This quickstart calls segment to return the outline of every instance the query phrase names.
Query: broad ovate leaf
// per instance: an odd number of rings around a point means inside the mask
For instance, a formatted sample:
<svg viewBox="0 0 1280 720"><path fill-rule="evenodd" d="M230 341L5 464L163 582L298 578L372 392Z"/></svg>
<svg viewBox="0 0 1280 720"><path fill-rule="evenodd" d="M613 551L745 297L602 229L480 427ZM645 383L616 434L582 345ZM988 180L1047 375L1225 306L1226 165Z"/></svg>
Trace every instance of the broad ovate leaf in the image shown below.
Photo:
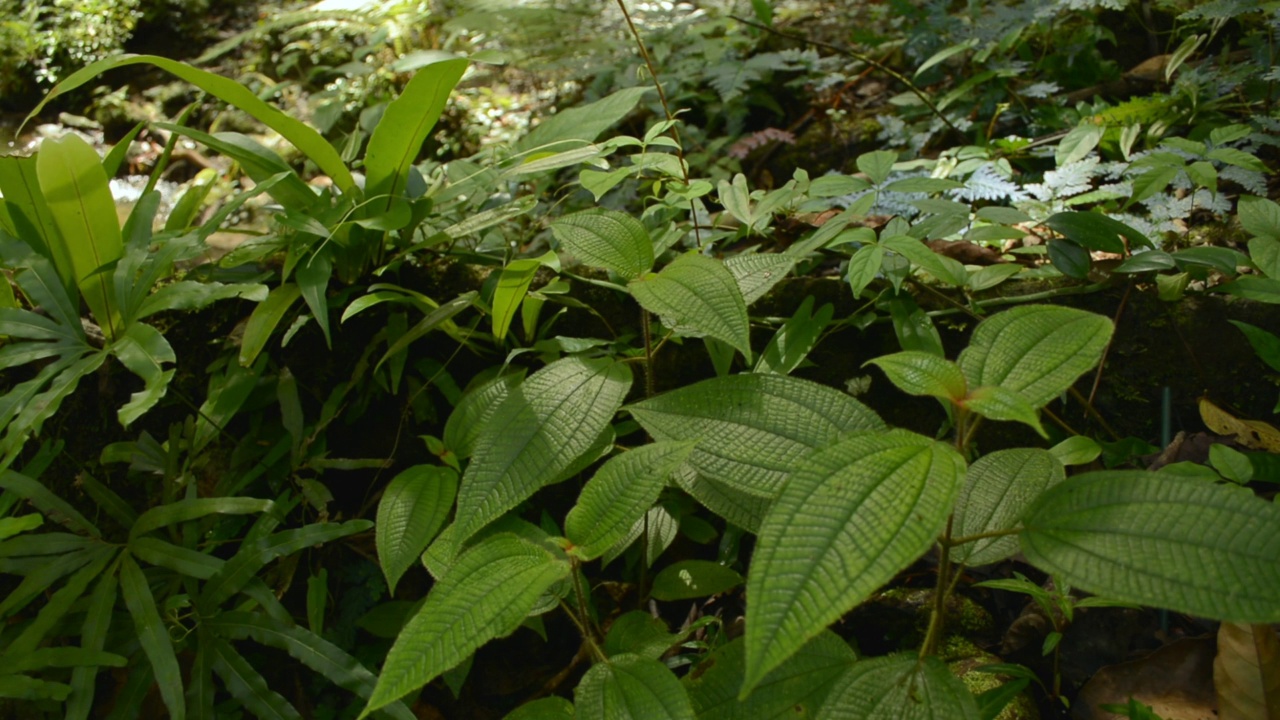
<svg viewBox="0 0 1280 720"><path fill-rule="evenodd" d="M593 446L620 407L633 381L628 366L606 359L585 359L571 356L555 362L530 376L520 387L514 389L495 410L477 437L475 451L460 484L454 539L459 546L477 531L546 485L562 479L562 474Z"/></svg>
<svg viewBox="0 0 1280 720"><path fill-rule="evenodd" d="M976 387L963 402L964 407L981 416L992 420L1021 422L1029 426L1044 438L1048 437L1039 420L1036 409L1019 392L998 386Z"/></svg>
<svg viewBox="0 0 1280 720"><path fill-rule="evenodd" d="M653 443L618 455L606 462L584 486L576 504L569 512L565 522L565 534L575 547L575 553L587 561L598 557L629 533L635 522L645 514L657 499L670 474L685 461L693 449L694 441Z"/></svg>
<svg viewBox="0 0 1280 720"><path fill-rule="evenodd" d="M993 452L980 458L970 465L955 505L951 537L956 538L1011 529L1017 526L1020 516L1043 491L1063 480L1065 476L1063 465L1048 451L1030 448L1017 448ZM1017 553L1018 541L1014 535L981 539L951 548L952 561L974 566L996 562Z"/></svg>
<svg viewBox="0 0 1280 720"><path fill-rule="evenodd" d="M693 720L695 716L684 686L662 662L624 653L594 666L583 677L575 690L575 719L580 720Z"/></svg>
<svg viewBox="0 0 1280 720"><path fill-rule="evenodd" d="M1005 311L982 322L975 330L968 346L959 356L958 363L970 387L999 386L1018 393L1036 409L1042 407L1070 387L1076 379L1098 363L1114 329L1109 318L1072 308L1043 305L1028 305Z"/></svg>
<svg viewBox="0 0 1280 720"><path fill-rule="evenodd" d="M628 214L606 209L590 209L558 218L551 226L552 232L565 250L585 264L609 270L628 280L636 278L650 270L654 262L653 244L645 227L636 219Z"/></svg>
<svg viewBox="0 0 1280 720"><path fill-rule="evenodd" d="M461 555L441 580L433 587L421 608L408 622L392 646L362 718L424 685L461 662L478 648L493 638L505 636L516 629L551 585L569 576L569 564L546 550L509 534L499 534L487 539Z"/></svg>
<svg viewBox="0 0 1280 720"><path fill-rule="evenodd" d="M473 452L481 431L498 407L524 379L524 372L520 371L503 374L485 381L467 390L450 415L446 423L442 440L446 448L460 458L469 458Z"/></svg>
<svg viewBox="0 0 1280 720"><path fill-rule="evenodd" d="M903 351L871 360L866 363L878 366L898 388L911 395L927 395L958 403L966 394L965 378L956 364L932 354L920 351Z"/></svg>
<svg viewBox="0 0 1280 720"><path fill-rule="evenodd" d="M772 253L739 254L725 259L724 265L733 276L742 294L745 303L749 306L762 297L773 287L787 276L798 260L794 257Z"/></svg>
<svg viewBox="0 0 1280 720"><path fill-rule="evenodd" d="M761 526L747 585L746 671L741 696L745 697L768 673L786 661L799 648L915 560L933 544L945 523L966 468L963 460L952 447L907 431L894 430L883 433L857 433L801 459Z"/></svg>
<svg viewBox="0 0 1280 720"><path fill-rule="evenodd" d="M884 423L868 408L843 392L806 380L782 375L744 374L705 380L647 399L626 408L657 441L699 440L699 444L688 460L698 473L729 488L763 498L773 498L799 458L851 431L883 429Z"/></svg>
<svg viewBox="0 0 1280 720"><path fill-rule="evenodd" d="M705 597L725 592L741 584L743 579L739 573L719 563L706 560L691 559L679 561L664 568L654 577L651 592L652 597L660 601L674 601Z"/></svg>
<svg viewBox="0 0 1280 720"><path fill-rule="evenodd" d="M695 253L689 253L679 257L657 273L646 273L628 283L628 289L644 309L659 316L667 326L683 334L696 337L707 336L722 340L751 360L750 333L745 301L737 282L721 261Z"/></svg>
<svg viewBox="0 0 1280 720"><path fill-rule="evenodd" d="M1160 607L1209 618L1244 623L1280 623L1280 562L1280 506L1259 498L1245 488L1212 484L1199 479L1138 471L1109 471L1079 475L1046 491L1023 516L1022 551L1031 563L1086 591L1117 600Z"/></svg>
<svg viewBox="0 0 1280 720"><path fill-rule="evenodd" d="M940 659L932 656L921 660L914 655L902 654L859 661L840 679L825 704L815 716L816 720L978 720L980 716L975 699L960 679L956 677Z"/></svg>
<svg viewBox="0 0 1280 720"><path fill-rule="evenodd" d="M392 595L400 577L417 561L430 542L443 526L453 505L458 485L458 474L450 468L430 465L418 465L400 472L387 486L378 505L375 534L378 557Z"/></svg>
<svg viewBox="0 0 1280 720"><path fill-rule="evenodd" d="M824 631L804 645L788 662L769 673L745 701L737 698L745 664L745 644L742 638L736 639L711 653L694 671L685 676L684 681L699 720L793 720L800 717L811 717L824 702L836 682L856 661L856 654L845 641L830 631Z"/></svg>

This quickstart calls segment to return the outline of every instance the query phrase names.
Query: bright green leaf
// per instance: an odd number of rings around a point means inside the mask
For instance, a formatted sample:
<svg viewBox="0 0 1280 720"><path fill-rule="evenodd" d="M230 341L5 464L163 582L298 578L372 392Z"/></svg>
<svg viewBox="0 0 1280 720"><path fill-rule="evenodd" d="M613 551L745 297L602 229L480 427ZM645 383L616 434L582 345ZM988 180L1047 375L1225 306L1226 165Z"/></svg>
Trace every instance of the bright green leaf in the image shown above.
<svg viewBox="0 0 1280 720"><path fill-rule="evenodd" d="M551 230L566 251L587 265L607 269L630 281L652 269L654 261L653 245L648 232L638 220L627 214L607 209L591 209L561 217L551 224Z"/></svg>
<svg viewBox="0 0 1280 720"><path fill-rule="evenodd" d="M880 185L886 181L898 156L897 152L887 151L876 151L868 153L864 153L856 158L856 165L859 170L867 175L873 185Z"/></svg>
<svg viewBox="0 0 1280 720"><path fill-rule="evenodd" d="M911 395L933 396L947 401L958 402L966 397L965 378L955 363L925 352L917 351L903 351L871 360L863 365L872 364L880 368L898 388Z"/></svg>
<svg viewBox="0 0 1280 720"><path fill-rule="evenodd" d="M952 535L956 538L1011 529L1016 527L1021 515L1042 492L1063 480L1065 476L1063 466L1050 452L1029 448L1016 448L993 452L978 459L969 468L955 504ZM1010 557L1018 551L1017 537L1012 536L985 538L953 547L950 552L952 560L972 566L984 565Z"/></svg>
<svg viewBox="0 0 1280 720"><path fill-rule="evenodd" d="M158 612L155 601L145 576L134 560L126 553L121 557L120 574L120 587L127 608L133 619L139 642L151 666L158 684L161 697L172 718L179 720L185 718L185 704L183 700L183 679L176 655L165 625Z"/></svg>
<svg viewBox="0 0 1280 720"><path fill-rule="evenodd" d="M1062 465L1067 466L1082 465L1087 464L1098 458L1102 452L1101 446L1089 436L1076 435L1062 441L1048 450Z"/></svg>
<svg viewBox="0 0 1280 720"><path fill-rule="evenodd" d="M681 256L657 273L647 273L629 282L627 288L644 309L659 316L665 325L681 333L695 337L708 336L724 341L738 350L750 361L752 357L748 317L744 298L733 276L719 260L694 253L688 253Z"/></svg>
<svg viewBox="0 0 1280 720"><path fill-rule="evenodd" d="M652 597L661 601L673 601L706 597L724 592L742 583L743 579L739 573L718 563L704 560L683 560L666 567L654 577L651 592Z"/></svg>
<svg viewBox="0 0 1280 720"><path fill-rule="evenodd" d="M416 563L424 550L444 525L453 506L458 486L458 474L450 468L430 465L416 465L401 472L388 484L378 505L375 537L379 561L392 594L402 574Z"/></svg>
<svg viewBox="0 0 1280 720"><path fill-rule="evenodd" d="M658 661L624 654L593 666L584 676L575 690L575 719L580 720L693 720L695 715L684 687L665 665Z"/></svg>
<svg viewBox="0 0 1280 720"><path fill-rule="evenodd" d="M964 406L974 413L993 420L1021 422L1029 426L1044 438L1048 437L1039 420L1036 409L1018 392L999 386L987 386L974 389L963 402Z"/></svg>

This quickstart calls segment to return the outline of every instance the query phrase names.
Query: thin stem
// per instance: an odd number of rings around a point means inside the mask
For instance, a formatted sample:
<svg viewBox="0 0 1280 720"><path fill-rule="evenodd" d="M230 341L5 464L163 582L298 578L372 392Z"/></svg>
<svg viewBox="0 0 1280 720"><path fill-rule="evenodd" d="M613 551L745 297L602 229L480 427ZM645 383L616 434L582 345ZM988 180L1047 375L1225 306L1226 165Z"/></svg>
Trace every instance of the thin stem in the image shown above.
<svg viewBox="0 0 1280 720"><path fill-rule="evenodd" d="M644 358L645 398L652 397L655 393L654 364L654 348L652 342L650 314L645 308L640 309L645 354Z"/></svg>
<svg viewBox="0 0 1280 720"><path fill-rule="evenodd" d="M946 542L950 547L954 547L984 539L1002 537L1019 534L1020 529L1007 529L1003 530L990 531L954 538L940 540L940 542Z"/></svg>
<svg viewBox="0 0 1280 720"><path fill-rule="evenodd" d="M945 531L939 543L939 565L934 594L934 605L931 614L926 637L919 654L921 660L935 654L945 626L946 601L952 587L950 556L951 538L954 516L948 518Z"/></svg>
<svg viewBox="0 0 1280 720"><path fill-rule="evenodd" d="M1097 369L1092 387L1085 404L1086 414L1092 408L1103 375L1105 362L1114 341L1114 333L1108 341L1099 360ZM1126 288L1113 319L1113 326L1118 326L1134 284L1132 275L1127 281Z"/></svg>

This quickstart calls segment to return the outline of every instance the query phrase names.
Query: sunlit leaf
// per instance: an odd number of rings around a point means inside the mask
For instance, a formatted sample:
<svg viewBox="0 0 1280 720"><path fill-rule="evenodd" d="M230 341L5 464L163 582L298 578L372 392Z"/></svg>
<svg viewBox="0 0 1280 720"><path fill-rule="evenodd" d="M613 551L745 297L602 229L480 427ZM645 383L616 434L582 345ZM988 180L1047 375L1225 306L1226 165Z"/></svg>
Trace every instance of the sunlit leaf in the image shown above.
<svg viewBox="0 0 1280 720"><path fill-rule="evenodd" d="M627 287L643 308L657 315L672 329L694 337L709 336L724 341L741 352L750 361L752 356L746 304L734 278L719 260L694 253L688 253L681 256L657 273L646 273L630 282Z"/></svg>
<svg viewBox="0 0 1280 720"><path fill-rule="evenodd" d="M638 277L651 269L654 262L653 244L646 229L639 221L627 214L607 209L590 209L561 217L551 224L551 230L566 251L587 265L607 269L628 280Z"/></svg>
<svg viewBox="0 0 1280 720"><path fill-rule="evenodd" d="M956 364L926 352L914 351L904 351L872 359L866 363L878 366L898 388L909 394L932 396L957 403L966 396L965 378Z"/></svg>
<svg viewBox="0 0 1280 720"><path fill-rule="evenodd" d="M1048 451L1029 448L1017 448L993 452L978 459L970 465L955 504L952 535L956 538L1016 528L1021 515L1043 491L1063 480L1065 476L1062 464ZM981 539L954 547L950 551L953 561L975 566L996 562L1017 553L1018 547L1016 535Z"/></svg>
<svg viewBox="0 0 1280 720"><path fill-rule="evenodd" d="M685 689L668 668L660 661L624 654L593 666L582 679L575 690L575 718L579 720L693 720L695 716Z"/></svg>

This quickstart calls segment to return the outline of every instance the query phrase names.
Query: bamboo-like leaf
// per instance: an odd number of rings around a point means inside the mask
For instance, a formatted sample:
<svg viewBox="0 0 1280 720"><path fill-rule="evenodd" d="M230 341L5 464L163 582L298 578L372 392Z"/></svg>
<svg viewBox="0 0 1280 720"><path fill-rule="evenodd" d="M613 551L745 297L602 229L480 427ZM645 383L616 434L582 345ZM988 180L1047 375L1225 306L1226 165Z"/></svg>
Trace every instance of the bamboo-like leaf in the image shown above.
<svg viewBox="0 0 1280 720"><path fill-rule="evenodd" d="M815 636L931 547L949 515L964 469L964 460L951 447L901 429L881 434L861 432L802 458L780 493L761 528L748 579L747 595L751 598L746 617L746 672L740 697L746 697L763 678Z"/></svg>
<svg viewBox="0 0 1280 720"><path fill-rule="evenodd" d="M84 649L91 651L103 650L110 626L118 593L118 575L115 567L101 575L90 597L81 630L81 642ZM66 720L84 720L89 717L93 704L98 666L77 668L73 670L71 682L72 693L66 707Z"/></svg>
<svg viewBox="0 0 1280 720"><path fill-rule="evenodd" d="M297 284L287 283L272 289L266 299L257 306L251 314L242 338L239 359L241 365L247 367L253 364L264 347L277 326L291 307L301 296L301 289Z"/></svg>
<svg viewBox="0 0 1280 720"><path fill-rule="evenodd" d="M687 441L654 443L618 455L606 462L583 488L574 507L569 512L565 522L565 535L576 545L575 552L588 561L599 557L629 532L636 520L642 517L657 499L669 476L690 454L695 443Z"/></svg>
<svg viewBox="0 0 1280 720"><path fill-rule="evenodd" d="M928 657L922 661L915 656L902 654L859 661L840 679L825 704L815 716L815 720L979 720L978 708L973 696L961 681L936 657Z"/></svg>
<svg viewBox="0 0 1280 720"><path fill-rule="evenodd" d="M130 541L128 547L131 553L140 560L154 566L161 567L201 580L206 580L214 576L227 562L205 552L182 547L153 537L139 537Z"/></svg>
<svg viewBox="0 0 1280 720"><path fill-rule="evenodd" d="M493 297L492 308L492 328L494 336L500 341L504 340L512 320L525 297L539 267L544 263L539 259L525 258L511 261L499 274Z"/></svg>
<svg viewBox="0 0 1280 720"><path fill-rule="evenodd" d="M753 372L764 373L789 374L804 362L833 318L834 306L828 302L813 313L814 299L811 295L806 297L794 314L776 332L757 361Z"/></svg>
<svg viewBox="0 0 1280 720"><path fill-rule="evenodd" d="M220 639L212 639L212 668L223 680L229 693L246 708L261 720L301 720L302 716L284 697L270 689L265 679L228 643Z"/></svg>
<svg viewBox="0 0 1280 720"><path fill-rule="evenodd" d="M370 138L365 157L367 177L365 188L370 216L389 211L396 204L403 203L410 167L417 157L423 143L436 124L454 87L461 78L469 62L465 59L445 56L419 68L399 96L389 104Z"/></svg>
<svg viewBox="0 0 1280 720"><path fill-rule="evenodd" d="M959 356L958 363L971 387L994 385L1019 393L1035 408L1042 407L1070 387L1078 377L1097 364L1114 328L1110 320L1102 316L1071 308L1041 305L1028 305L1005 311L984 321L975 329L969 345Z"/></svg>
<svg viewBox="0 0 1280 720"><path fill-rule="evenodd" d="M43 523L43 516L38 513L31 513L14 517L0 518L0 541L7 540L12 537L40 527ZM0 550L4 549L4 545L0 545Z"/></svg>
<svg viewBox="0 0 1280 720"><path fill-rule="evenodd" d="M724 341L741 352L750 363L752 357L748 319L745 302L735 279L719 260L694 253L681 256L657 273L646 273L628 283L628 289L643 308L659 316L665 325L684 334L697 337L708 336Z"/></svg>
<svg viewBox="0 0 1280 720"><path fill-rule="evenodd" d="M102 270L122 257L123 246L116 209L99 156L87 143L74 133L48 140L41 145L37 159L37 173L42 193L57 226L71 263L71 273L84 299L109 339L120 330L120 313L114 302L111 274ZM55 261L61 253L54 252Z"/></svg>
<svg viewBox="0 0 1280 720"><path fill-rule="evenodd" d="M176 362L176 356L170 344L163 334L152 326L141 323L130 323L117 342L112 345L112 352L129 370L143 379L145 383L144 389L131 395L130 401L118 409L117 416L122 426L127 427L153 407L163 396L174 374L173 370L163 370L164 364Z"/></svg>
<svg viewBox="0 0 1280 720"><path fill-rule="evenodd" d="M582 720L693 720L695 715L685 688L662 662L629 654L623 654L593 666L583 677L575 690L575 718Z"/></svg>
<svg viewBox="0 0 1280 720"><path fill-rule="evenodd" d="M457 492L458 474L450 468L430 465L416 465L398 474L387 486L378 505L376 525L376 544L379 560L392 595L400 578L419 558L428 545L444 525L452 508Z"/></svg>
<svg viewBox="0 0 1280 720"><path fill-rule="evenodd" d="M213 678L214 637L203 621L196 626L196 640L186 696L188 717L194 720L216 720L216 691Z"/></svg>
<svg viewBox="0 0 1280 720"><path fill-rule="evenodd" d="M143 513L130 530L130 541L164 526L185 522L212 514L247 514L269 512L274 505L273 501L254 498L201 498L178 501L158 506Z"/></svg>
<svg viewBox="0 0 1280 720"><path fill-rule="evenodd" d="M260 99L248 88L232 80L196 68L185 63L157 56L124 54L92 63L66 77L53 88L24 120L24 124L37 116L50 101L85 84L108 70L134 64L151 64L188 82L250 115L277 132L316 164L344 192L351 192L355 187L354 179L343 163L340 154L315 130L303 122L289 116Z"/></svg>
<svg viewBox="0 0 1280 720"><path fill-rule="evenodd" d="M1041 493L1064 479L1065 473L1062 464L1048 451L1029 448L1017 448L993 452L978 459L969 468L955 504L952 537L961 537L1016 528L1022 514ZM975 566L996 562L1015 554L1018 549L1017 537L1012 536L980 539L952 548L950 554L953 561Z"/></svg>
<svg viewBox="0 0 1280 720"><path fill-rule="evenodd" d="M464 475L459 489L454 540L459 547L473 534L545 485L560 479L563 472L591 448L613 418L631 386L632 376L628 366L610 361L570 357L554 362L531 376L498 407L478 436L475 453Z"/></svg>
<svg viewBox="0 0 1280 720"><path fill-rule="evenodd" d="M352 520L342 523L316 523L274 534L266 538L246 542L241 548L205 586L199 601L210 608L215 607L243 588L253 578L262 567L275 558L291 554L305 548L327 542L370 529L373 524L367 520Z"/></svg>
<svg viewBox="0 0 1280 720"><path fill-rule="evenodd" d="M102 666L121 667L127 665L127 658L113 653L91 650L79 647L48 647L35 649L13 658L5 669L6 673L21 673L39 669L59 667L63 668L96 667Z"/></svg>
<svg viewBox="0 0 1280 720"><path fill-rule="evenodd" d="M72 689L67 684L39 680L23 675L0 676L0 697L24 700L52 700L60 702L66 699Z"/></svg>
<svg viewBox="0 0 1280 720"><path fill-rule="evenodd" d="M300 627L284 623L259 614L233 611L220 614L206 621L209 627L228 639L251 639L264 645L280 649L336 685L367 699L371 696L376 684L376 677L355 658L314 633ZM411 720L414 716L402 703L394 703L384 707L381 713L396 718Z"/></svg>
<svg viewBox="0 0 1280 720"><path fill-rule="evenodd" d="M785 664L770 672L746 700L739 701L737 697L743 674L745 659L745 643L741 637L711 652L694 671L686 675L683 680L699 720L792 720L803 717L811 717L822 705L836 682L856 662L856 655L847 643L830 631L824 631L805 645Z"/></svg>
<svg viewBox="0 0 1280 720"><path fill-rule="evenodd" d="M14 658L21 658L37 648L48 634L71 609L72 605L79 600L91 582L100 576L117 552L115 547L99 544L87 552L90 561L71 576L63 587L51 595L34 619L23 627L21 632L7 643L5 653Z"/></svg>
<svg viewBox="0 0 1280 720"><path fill-rule="evenodd" d="M332 348L327 291L333 268L328 254L317 252L299 264L294 274L295 280L307 305L321 330L328 347Z"/></svg>
<svg viewBox="0 0 1280 720"><path fill-rule="evenodd" d="M172 718L179 720L185 719L184 687L182 673L164 623L158 612L155 601L145 576L132 557L126 553L121 556L120 573L120 586L126 606L133 619L139 641L154 673L161 697Z"/></svg>
<svg viewBox="0 0 1280 720"><path fill-rule="evenodd" d="M539 125L515 144L514 151L520 155L541 151L559 152L594 141L598 135L630 113L642 96L652 90L649 85L619 90L601 100L558 112Z"/></svg>
<svg viewBox="0 0 1280 720"><path fill-rule="evenodd" d="M1280 563L1280 506L1260 499L1247 489L1206 483L1198 479L1137 471L1113 471L1082 474L1051 488L1039 498L1023 517L1022 551L1033 564L1082 589L1120 601L1156 606L1209 618L1244 623L1280 623Z"/></svg>
<svg viewBox="0 0 1280 720"><path fill-rule="evenodd" d="M553 557L548 551L508 534L501 534L487 539L461 555L429 593L424 604L400 633L391 649L362 718L415 690L456 665L489 640L509 634L518 627L546 590L569 574L569 563Z"/></svg>
<svg viewBox="0 0 1280 720"><path fill-rule="evenodd" d="M48 258L37 255L32 255L22 259L17 265L26 268L15 276L17 284L34 304L44 309L53 320L66 327L79 338L84 339L84 331L80 321L79 300L74 283L70 278L64 286L59 272Z"/></svg>
<svg viewBox="0 0 1280 720"><path fill-rule="evenodd" d="M236 161L240 168L260 187L266 184L265 191L288 210L304 211L316 203L317 195L278 154L243 134L231 132L209 134L180 125L165 123L155 123L158 128L185 136Z"/></svg>
<svg viewBox="0 0 1280 720"><path fill-rule="evenodd" d="M468 338L460 332L451 319L462 311L471 306L477 294L475 291L469 291L435 308L391 345L375 367L379 369L384 362L407 349L412 343L438 326L461 344L466 344Z"/></svg>
<svg viewBox="0 0 1280 720"><path fill-rule="evenodd" d="M12 470L2 470L0 474L0 489L13 493L29 502L49 520L56 522L75 532L85 533L95 538L101 538L101 531L74 508L47 488L43 483Z"/></svg>
<svg viewBox="0 0 1280 720"><path fill-rule="evenodd" d="M652 269L654 261L654 248L648 232L639 221L627 214L612 210L596 208L566 215L553 222L550 229L566 251L585 264L609 270L628 280L636 278Z"/></svg>
<svg viewBox="0 0 1280 720"><path fill-rule="evenodd" d="M459 458L467 458L472 455L481 432L499 406L524 379L523 370L501 375L469 389L455 407L446 423L443 436L444 445Z"/></svg>
<svg viewBox="0 0 1280 720"><path fill-rule="evenodd" d="M931 396L957 403L966 396L965 378L957 365L933 354L917 351L904 351L873 359L864 364L873 364L880 368L898 388L909 394Z"/></svg>
<svg viewBox="0 0 1280 720"><path fill-rule="evenodd" d="M746 374L706 380L630 405L626 408L657 441L676 441L694 439L701 441L688 461L700 474L736 490L765 498L773 498L800 457L835 440L842 434L855 431L883 429L883 422L869 409L846 394L814 382L788 376Z"/></svg>
<svg viewBox="0 0 1280 720"><path fill-rule="evenodd" d="M1253 625L1225 622L1219 626L1217 642L1218 649L1214 664L1214 682L1218 703L1218 717L1222 720L1280 720L1280 641L1272 627L1265 625Z"/></svg>

